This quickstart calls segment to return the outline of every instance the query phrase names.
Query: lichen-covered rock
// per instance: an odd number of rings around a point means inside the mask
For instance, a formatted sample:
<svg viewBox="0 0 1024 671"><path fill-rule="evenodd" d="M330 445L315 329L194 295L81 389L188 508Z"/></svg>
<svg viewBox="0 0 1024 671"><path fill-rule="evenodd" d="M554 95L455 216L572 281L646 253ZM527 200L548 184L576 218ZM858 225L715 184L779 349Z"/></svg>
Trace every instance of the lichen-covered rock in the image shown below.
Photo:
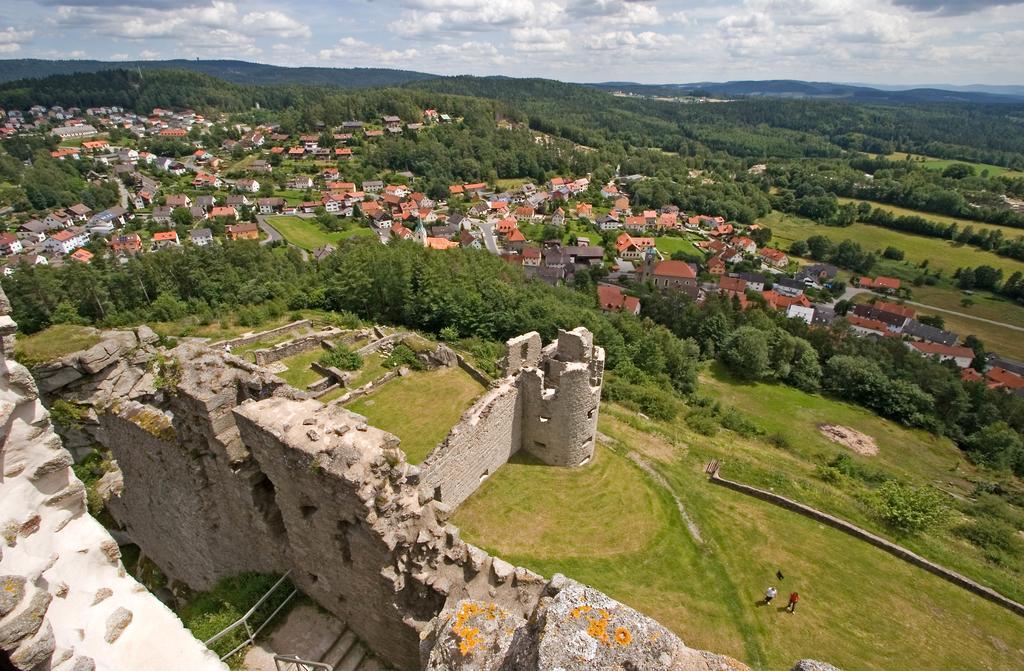
<svg viewBox="0 0 1024 671"><path fill-rule="evenodd" d="M79 355L78 365L86 374L94 374L119 361L123 356L138 344L134 333L127 331L114 331L104 334L104 339L100 342L86 350Z"/></svg>
<svg viewBox="0 0 1024 671"><path fill-rule="evenodd" d="M8 575L0 577L0 617L4 616L11 612L21 601L24 596L24 589L26 581L25 577L16 575Z"/></svg>
<svg viewBox="0 0 1024 671"><path fill-rule="evenodd" d="M29 603L22 611L12 615L0 625L0 649L10 650L14 648L27 638L34 635L39 629L43 621L52 596L44 590L37 590L33 595Z"/></svg>
<svg viewBox="0 0 1024 671"><path fill-rule="evenodd" d="M11 656L11 661L18 669L34 669L52 656L55 649L55 640L53 630L49 622L44 622L32 638L23 642L14 652Z"/></svg>
<svg viewBox="0 0 1024 671"><path fill-rule="evenodd" d="M792 668L791 671L841 671L840 669L830 664L816 660L810 659L799 660Z"/></svg>
<svg viewBox="0 0 1024 671"><path fill-rule="evenodd" d="M505 667L506 660L515 641L516 633L525 626L525 619L506 611L495 604L469 600L464 600L457 603L454 608L444 610L433 622L424 639L425 650L430 651L426 656L425 671L459 671L500 669Z"/></svg>
<svg viewBox="0 0 1024 671"><path fill-rule="evenodd" d="M133 615L131 611L123 607L119 607L107 618L104 639L107 643L113 644L117 640L132 621Z"/></svg>

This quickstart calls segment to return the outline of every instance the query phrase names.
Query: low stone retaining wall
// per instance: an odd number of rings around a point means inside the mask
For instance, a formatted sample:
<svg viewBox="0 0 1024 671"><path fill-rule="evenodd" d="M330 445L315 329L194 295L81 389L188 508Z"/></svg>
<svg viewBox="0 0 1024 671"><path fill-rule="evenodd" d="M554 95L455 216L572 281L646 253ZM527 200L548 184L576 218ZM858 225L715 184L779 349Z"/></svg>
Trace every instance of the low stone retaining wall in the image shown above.
<svg viewBox="0 0 1024 671"><path fill-rule="evenodd" d="M370 382L358 388L352 390L337 399L331 401L332 404L336 403L341 404L347 403L352 401L374 391L387 382L399 376L399 370L393 370Z"/></svg>
<svg viewBox="0 0 1024 671"><path fill-rule="evenodd" d="M270 338L304 328L312 328L312 321L308 319L302 319L276 328L223 341L210 345L219 349L241 346L270 337Z"/></svg>
<svg viewBox="0 0 1024 671"><path fill-rule="evenodd" d="M456 357L459 367L470 375L476 381L486 387L490 386L492 382L491 378L471 364L464 356L456 352Z"/></svg>
<svg viewBox="0 0 1024 671"><path fill-rule="evenodd" d="M285 342L268 348L256 350L252 352L256 365L267 365L295 355L309 351L319 347L326 349L330 348L328 340L338 335L338 331L331 330L318 333Z"/></svg>
<svg viewBox="0 0 1024 671"><path fill-rule="evenodd" d="M410 332L402 332L384 336L364 346L355 352L364 357L377 351L386 344L399 342L408 337L412 337L414 334ZM375 326L374 333L381 333Z"/></svg>
<svg viewBox="0 0 1024 671"><path fill-rule="evenodd" d="M925 570L1024 617L1024 605L1011 599L956 572L934 563L909 550L846 521L774 493L720 477L717 466L711 469L710 476L711 482L765 501L805 516L844 532Z"/></svg>

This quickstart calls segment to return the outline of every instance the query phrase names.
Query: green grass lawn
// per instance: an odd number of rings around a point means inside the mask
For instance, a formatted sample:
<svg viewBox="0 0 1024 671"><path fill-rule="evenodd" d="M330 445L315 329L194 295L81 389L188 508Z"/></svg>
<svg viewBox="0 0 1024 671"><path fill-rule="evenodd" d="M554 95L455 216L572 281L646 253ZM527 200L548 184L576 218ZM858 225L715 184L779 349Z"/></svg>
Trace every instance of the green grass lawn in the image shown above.
<svg viewBox="0 0 1024 671"><path fill-rule="evenodd" d="M20 335L16 338L15 347L15 359L29 366L53 360L70 353L85 349L98 343L101 339L95 330L75 325L59 324L51 326L44 330L28 336Z"/></svg>
<svg viewBox="0 0 1024 671"><path fill-rule="evenodd" d="M932 271L941 269L950 277L959 267L986 265L1003 270L1005 277L1024 268L1024 263L973 247L935 238L910 234L861 223L842 228L820 225L810 220L775 211L757 221L763 226L770 227L773 233L772 244L787 249L791 242L808 238L813 235L822 235L837 243L847 238L860 243L865 249L882 251L888 246L894 246L904 251L906 260L914 265L927 260Z"/></svg>
<svg viewBox="0 0 1024 671"><path fill-rule="evenodd" d="M990 177L997 177L1003 175L1011 177L1024 177L1024 172L1012 170L1003 167L990 164L937 158L918 155L909 155L914 163L928 169L943 170L950 165L957 163L970 165L975 168L976 174L980 175L982 171L987 170ZM895 152L887 156L890 160L903 161L909 156L904 152Z"/></svg>
<svg viewBox="0 0 1024 671"><path fill-rule="evenodd" d="M290 243L307 250L312 251L327 244L337 245L341 240L353 237L360 237L373 235L373 231L366 227L353 228L345 231L329 232L322 229L316 221L311 219L305 219L295 216L285 215L268 217L267 222L280 232L283 237Z"/></svg>
<svg viewBox="0 0 1024 671"><path fill-rule="evenodd" d="M318 348L282 359L281 362L288 366L287 370L277 375L297 389L305 390L308 385L324 377L313 370L310 365L321 358L326 351L318 346Z"/></svg>
<svg viewBox="0 0 1024 671"><path fill-rule="evenodd" d="M604 404L599 429L612 439L615 451L599 445L595 461L581 469L543 468L518 459L498 470L451 518L468 541L549 576L558 571L592 585L660 620L690 645L735 656L757 669L787 669L800 657L823 659L845 669L1015 669L1024 664L1024 628L1013 614L867 544L802 516L708 483L702 469L711 456L725 459L727 474L827 508L831 487L810 478L813 453L835 453L842 449L816 436L816 423L822 416L878 433L881 468L910 472L918 460L925 479L940 471L955 451L949 443L897 428L854 408L797 392L793 399L764 385L738 386L719 381L712 393L736 393L729 401L762 419L766 414L778 417L776 429L792 431L793 449L783 450L724 431L709 439L686 430L684 422L651 423L620 407ZM669 494L623 457L626 450L637 451L663 473L700 529L706 544L698 547L679 518ZM755 605L769 584L777 584L783 601L767 608ZM795 615L779 611L788 589L800 591L802 599ZM774 576L777 569L786 575L780 584ZM823 492L815 497L807 493L813 487Z"/></svg>
<svg viewBox="0 0 1024 671"><path fill-rule="evenodd" d="M442 441L474 399L484 391L483 387L458 366L422 372L415 372L406 377L392 380L371 394L360 398L347 406L351 410L367 417L370 424L396 435L401 439L401 447L410 463L419 463Z"/></svg>
<svg viewBox="0 0 1024 671"><path fill-rule="evenodd" d="M897 216L915 216L945 224L957 223L960 231L968 225L978 231L991 230L1000 230L1006 238L1011 239L1024 236L1024 229L976 221L909 209L869 200L841 197L837 197L840 204L866 202L875 208L886 210Z"/></svg>
<svg viewBox="0 0 1024 671"><path fill-rule="evenodd" d="M704 258L706 253L695 247L693 241L687 238L676 237L672 236L663 236L655 239L657 249L666 257L670 257L674 253L681 250L690 256Z"/></svg>
<svg viewBox="0 0 1024 671"><path fill-rule="evenodd" d="M389 369L383 365L384 361L383 357L379 353L375 352L363 358L363 366L357 371L355 371L356 375L349 385L349 387L354 388L360 387L384 375Z"/></svg>

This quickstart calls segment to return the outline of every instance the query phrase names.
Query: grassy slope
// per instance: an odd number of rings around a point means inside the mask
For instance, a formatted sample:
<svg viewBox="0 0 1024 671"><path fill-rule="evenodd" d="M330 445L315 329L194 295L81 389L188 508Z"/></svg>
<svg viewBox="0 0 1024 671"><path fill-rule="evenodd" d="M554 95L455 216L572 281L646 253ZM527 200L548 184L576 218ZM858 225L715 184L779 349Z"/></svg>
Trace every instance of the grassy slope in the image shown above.
<svg viewBox="0 0 1024 671"><path fill-rule="evenodd" d="M1002 269L1006 276L1017 270L1024 270L1024 263L973 247L935 238L920 236L861 223L841 228L822 226L810 220L778 212L773 212L757 221L763 225L770 227L773 233L773 244L787 248L792 241L822 234L837 243L845 239L855 240L868 250L883 250L889 245L903 250L908 261L915 264L928 259L930 268L944 270L949 277L960 267L986 265Z"/></svg>
<svg viewBox="0 0 1024 671"><path fill-rule="evenodd" d="M349 409L366 417L372 425L395 434L402 440L401 446L410 463L419 463L442 441L474 399L482 393L483 387L458 366L426 372L415 372L408 376L390 381L377 391L350 404Z"/></svg>
<svg viewBox="0 0 1024 671"><path fill-rule="evenodd" d="M1006 238L1011 239L1024 236L1024 229L958 218L900 207L874 201L852 198L838 197L837 199L841 204L850 203L857 204L861 202L866 202L876 208L886 210L897 216L916 216L945 224L958 223L958 230L962 230L969 225L977 231L988 230L1000 230Z"/></svg>
<svg viewBox="0 0 1024 671"><path fill-rule="evenodd" d="M268 223L280 232L283 237L289 242L308 251L312 251L327 244L337 245L340 240L355 236L363 236L373 234L370 229L363 227L356 228L344 231L332 232L323 231L314 220L303 219L295 216L284 216L268 217Z"/></svg>
<svg viewBox="0 0 1024 671"><path fill-rule="evenodd" d="M663 236L656 239L656 247L662 254L668 257L677 251L681 250L696 257L704 257L706 253L696 248L691 240L683 238Z"/></svg>
<svg viewBox="0 0 1024 671"><path fill-rule="evenodd" d="M18 336L16 340L15 355L18 360L29 365L49 361L70 353L85 349L99 342L100 338L95 332L83 327L73 325L59 324L29 336Z"/></svg>
<svg viewBox="0 0 1024 671"><path fill-rule="evenodd" d="M548 575L558 571L596 586L659 619L692 645L731 654L763 669L787 668L797 657L817 657L850 669L930 668L955 670L973 664L979 668L1012 669L1024 665L1024 631L1013 614L855 539L774 506L707 484L701 468L712 457L725 459L727 474L839 513L860 524L873 525L846 489L826 485L813 475L816 463L843 450L817 435L816 424L824 419L850 425L877 438L880 456L855 460L920 483L941 479L945 488L965 491L975 471L961 461L956 472L949 472L959 455L948 441L903 429L852 406L770 385L735 386L714 372L705 377L705 391L759 419L770 431L786 432L793 447L786 451L724 431L709 439L690 432L683 423L647 423L617 406L603 406L600 430L624 446L642 453L666 475L708 542L701 549L689 538L667 494L641 475L658 498L636 494L637 470L622 457L601 448L596 467L567 472L512 464L499 470L452 518L468 540ZM1024 581L981 565L974 550L962 543L903 540L909 545L1021 599ZM779 590L799 589L803 598L796 616L754 605L779 568L787 575ZM662 525L654 534L648 525L638 526L637 538L628 537L638 508ZM604 544L622 534L629 538L611 552ZM645 539L646 546L637 552L636 540ZM608 474L614 475L615 487L608 488ZM630 493L623 501L617 487ZM598 536L590 530L600 522Z"/></svg>

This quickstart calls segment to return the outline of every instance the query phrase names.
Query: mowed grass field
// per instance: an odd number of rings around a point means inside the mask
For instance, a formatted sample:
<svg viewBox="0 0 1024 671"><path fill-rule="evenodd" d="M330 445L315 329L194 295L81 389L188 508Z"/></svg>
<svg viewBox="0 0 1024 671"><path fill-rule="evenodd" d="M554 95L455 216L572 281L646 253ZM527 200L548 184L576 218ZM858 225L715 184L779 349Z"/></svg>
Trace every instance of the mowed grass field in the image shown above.
<svg viewBox="0 0 1024 671"><path fill-rule="evenodd" d="M407 376L394 379L386 383L376 391L347 405L348 409L365 416L372 425L394 434L401 439L401 448L406 454L409 463L418 464L443 440L475 398L483 393L484 388L458 366L414 373Z"/></svg>
<svg viewBox="0 0 1024 671"><path fill-rule="evenodd" d="M836 197L840 204L850 203L857 204L861 202L868 202L872 207L888 211L897 216L915 216L945 224L957 223L960 230L968 226L980 231L987 230L1000 230L1006 238L1011 239L1024 236L1024 229L963 219L904 208L869 200L841 197Z"/></svg>
<svg viewBox="0 0 1024 671"><path fill-rule="evenodd" d="M657 249L665 256L669 257L674 253L678 251L683 251L688 255L697 258L704 258L706 253L695 247L693 241L685 238L670 236L662 236L655 239Z"/></svg>
<svg viewBox="0 0 1024 671"><path fill-rule="evenodd" d="M905 160L909 157L912 162L928 169L943 170L950 165L958 163L974 166L977 176L987 169L989 177L1007 176L1012 177L1024 177L1024 172L1012 170L996 165L965 161L961 161L908 154L904 152L895 152L887 156L890 160L901 161Z"/></svg>
<svg viewBox="0 0 1024 671"><path fill-rule="evenodd" d="M898 427L859 408L782 387L735 384L716 370L704 375L703 391L747 412L770 431L785 433L792 447L782 449L723 430L713 438L694 434L681 419L670 423L648 421L619 406L603 404L599 428L611 441L598 446L594 461L580 469L552 469L520 457L496 472L458 509L452 519L467 540L549 576L557 571L592 585L658 619L692 646L732 655L758 669L787 669L800 657L818 658L846 669L1018 669L1024 665L1024 627L1016 615L852 537L778 507L708 483L702 469L710 458L724 459L724 475L762 486L871 526L851 493L814 477L816 464L846 450L820 437L816 425L822 421L840 422L876 437L881 452L876 458L853 456L856 461L919 483L941 479L949 490L964 491L976 474L948 441ZM630 450L638 453L664 475L698 527L705 543L699 545L689 534L670 495L625 457ZM757 605L766 587L775 583L783 596L794 589L802 595L796 614L779 612L785 601L766 607ZM996 569L982 570L974 557L962 557L955 567L986 583ZM1024 590L1021 578L1004 572L997 586L1019 599ZM934 541L903 541L917 551L935 556ZM943 562L971 552L969 548L948 547ZM774 576L778 569L786 576L780 583Z"/></svg>
<svg viewBox="0 0 1024 671"><path fill-rule="evenodd" d="M352 237L373 235L373 231L365 227L360 227L338 232L329 232L322 229L315 220L288 215L267 217L267 222L277 230L288 242L308 251L312 251L327 244L337 245L341 240Z"/></svg>
<svg viewBox="0 0 1024 671"><path fill-rule="evenodd" d="M906 260L915 265L927 260L932 271L942 269L948 278L960 267L986 265L1003 270L1005 276L1024 269L1024 263L973 247L931 237L920 236L861 223L839 228L820 225L810 220L777 211L773 212L757 221L760 225L770 227L773 233L772 245L787 248L794 240L803 240L813 235L822 235L837 243L847 238L857 242L867 250L881 251L890 245L904 251Z"/></svg>

